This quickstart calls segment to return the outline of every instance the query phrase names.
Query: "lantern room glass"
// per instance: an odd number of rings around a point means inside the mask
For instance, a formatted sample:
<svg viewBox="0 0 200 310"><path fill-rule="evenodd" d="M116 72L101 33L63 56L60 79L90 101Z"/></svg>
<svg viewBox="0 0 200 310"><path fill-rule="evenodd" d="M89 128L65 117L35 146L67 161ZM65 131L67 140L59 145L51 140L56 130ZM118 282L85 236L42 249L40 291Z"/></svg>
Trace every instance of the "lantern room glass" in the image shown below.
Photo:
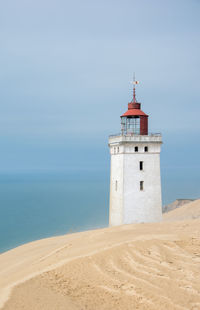
<svg viewBox="0 0 200 310"><path fill-rule="evenodd" d="M125 134L132 134L139 135L140 133L140 118L139 116L136 116L132 117L121 117L121 127L122 135Z"/></svg>

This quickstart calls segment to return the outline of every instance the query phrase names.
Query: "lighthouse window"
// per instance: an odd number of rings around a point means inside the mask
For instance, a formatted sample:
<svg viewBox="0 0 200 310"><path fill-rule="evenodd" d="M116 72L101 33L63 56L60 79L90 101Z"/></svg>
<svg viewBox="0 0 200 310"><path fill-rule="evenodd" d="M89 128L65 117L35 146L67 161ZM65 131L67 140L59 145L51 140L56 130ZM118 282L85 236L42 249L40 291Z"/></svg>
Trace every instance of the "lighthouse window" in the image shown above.
<svg viewBox="0 0 200 310"><path fill-rule="evenodd" d="M140 170L143 170L143 161L140 161L139 164Z"/></svg>
<svg viewBox="0 0 200 310"><path fill-rule="evenodd" d="M119 148L118 146L117 151L119 154Z"/></svg>
<svg viewBox="0 0 200 310"><path fill-rule="evenodd" d="M146 152L148 152L148 147L146 145L144 148L145 153Z"/></svg>
<svg viewBox="0 0 200 310"><path fill-rule="evenodd" d="M143 191L144 187L144 181L140 181L140 191Z"/></svg>
<svg viewBox="0 0 200 310"><path fill-rule="evenodd" d="M118 184L117 179L115 182L115 189L117 192Z"/></svg>
<svg viewBox="0 0 200 310"><path fill-rule="evenodd" d="M135 147L135 152L138 152L138 146Z"/></svg>
<svg viewBox="0 0 200 310"><path fill-rule="evenodd" d="M134 134L139 135L140 133L140 118L137 116L133 116L135 117L128 117L127 120L127 126L126 124L127 130L126 129L127 133L128 134Z"/></svg>

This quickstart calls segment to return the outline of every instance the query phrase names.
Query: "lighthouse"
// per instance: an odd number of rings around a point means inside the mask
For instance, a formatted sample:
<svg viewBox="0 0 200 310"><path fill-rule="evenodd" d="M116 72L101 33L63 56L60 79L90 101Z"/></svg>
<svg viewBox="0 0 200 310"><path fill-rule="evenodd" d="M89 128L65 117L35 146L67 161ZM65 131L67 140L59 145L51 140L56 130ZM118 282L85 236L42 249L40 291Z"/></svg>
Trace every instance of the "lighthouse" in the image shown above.
<svg viewBox="0 0 200 310"><path fill-rule="evenodd" d="M109 136L109 145L111 157L110 182L110 205L109 222L110 226L134 223L153 222L161 221L162 217L161 183L160 176L160 153L162 141L161 134L148 133L148 115L141 110L141 103L137 102L136 97L136 92L135 87L139 82L134 80L133 85L133 98L128 105L128 109L121 117L121 133Z"/></svg>

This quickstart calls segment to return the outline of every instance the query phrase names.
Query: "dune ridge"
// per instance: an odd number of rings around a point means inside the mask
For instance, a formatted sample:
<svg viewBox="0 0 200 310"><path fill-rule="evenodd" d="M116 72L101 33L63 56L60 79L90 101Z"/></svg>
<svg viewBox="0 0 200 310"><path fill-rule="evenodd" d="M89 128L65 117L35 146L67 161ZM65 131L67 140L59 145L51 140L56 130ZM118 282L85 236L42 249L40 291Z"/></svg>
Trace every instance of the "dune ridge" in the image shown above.
<svg viewBox="0 0 200 310"><path fill-rule="evenodd" d="M0 255L0 305L2 310L25 309L34 310L38 309L47 310L56 309L61 310L92 309L123 309L160 310L164 309L185 310L195 310L200 309L200 220L197 216L200 209L200 199L164 215L164 222L160 223L124 225L122 226L91 231L40 240L24 245ZM182 209L181 220L177 212ZM167 216L173 212L171 219Z"/></svg>
<svg viewBox="0 0 200 310"><path fill-rule="evenodd" d="M169 212L164 214L163 216L163 220L166 221L178 221L194 219L199 219L200 217L200 199L190 202L185 204L180 207Z"/></svg>

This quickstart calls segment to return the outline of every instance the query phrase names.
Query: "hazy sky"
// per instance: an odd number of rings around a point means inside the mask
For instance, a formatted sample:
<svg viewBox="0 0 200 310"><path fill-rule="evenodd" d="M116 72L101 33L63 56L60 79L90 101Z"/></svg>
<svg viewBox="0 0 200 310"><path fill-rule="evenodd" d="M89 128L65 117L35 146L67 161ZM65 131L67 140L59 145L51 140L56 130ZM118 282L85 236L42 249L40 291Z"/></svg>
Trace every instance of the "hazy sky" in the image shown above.
<svg viewBox="0 0 200 310"><path fill-rule="evenodd" d="M134 70L137 78L141 83L137 90L137 99L142 102L142 108L150 117L150 131L163 133L164 142L161 159L164 199L200 196L200 165L199 161L200 149L199 143L200 125L200 92L199 88L200 74L200 0L139 0L103 0L99 1L91 0L39 0L7 0L0 3L0 109L1 173L40 171L96 170L102 175L109 176L109 164L108 135L120 131L120 115L126 111L127 104L131 99L131 81Z"/></svg>

